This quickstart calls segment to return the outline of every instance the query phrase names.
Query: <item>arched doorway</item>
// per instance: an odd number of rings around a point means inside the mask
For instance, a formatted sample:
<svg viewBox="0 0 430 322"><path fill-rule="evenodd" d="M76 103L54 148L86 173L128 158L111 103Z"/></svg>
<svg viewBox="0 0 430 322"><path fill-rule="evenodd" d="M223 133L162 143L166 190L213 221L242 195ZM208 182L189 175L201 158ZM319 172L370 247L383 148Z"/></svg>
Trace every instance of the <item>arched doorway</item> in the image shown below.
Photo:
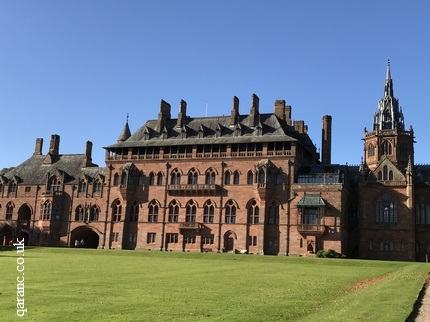
<svg viewBox="0 0 430 322"><path fill-rule="evenodd" d="M84 227L78 227L71 232L71 238L70 247L89 248L98 248L99 242L99 234L90 228Z"/></svg>
<svg viewBox="0 0 430 322"><path fill-rule="evenodd" d="M31 215L32 213L31 208L26 203L19 208L18 215L17 227L20 227L20 229L29 230L30 228Z"/></svg>
<svg viewBox="0 0 430 322"><path fill-rule="evenodd" d="M224 235L224 252L230 252L234 251L234 240L238 238L237 237L235 233L231 231L227 231Z"/></svg>
<svg viewBox="0 0 430 322"><path fill-rule="evenodd" d="M0 229L0 245L5 245L3 246L10 245L13 241L13 231L11 227L7 225L6 225L1 228Z"/></svg>

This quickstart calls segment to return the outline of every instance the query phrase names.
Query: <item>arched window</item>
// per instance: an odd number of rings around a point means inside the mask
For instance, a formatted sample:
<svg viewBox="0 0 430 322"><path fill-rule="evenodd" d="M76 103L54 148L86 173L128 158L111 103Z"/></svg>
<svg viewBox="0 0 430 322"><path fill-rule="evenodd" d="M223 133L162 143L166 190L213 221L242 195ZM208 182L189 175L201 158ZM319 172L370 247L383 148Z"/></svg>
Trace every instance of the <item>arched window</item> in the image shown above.
<svg viewBox="0 0 430 322"><path fill-rule="evenodd" d="M198 174L197 172L194 168L190 170L188 174L188 184L197 184L198 182Z"/></svg>
<svg viewBox="0 0 430 322"><path fill-rule="evenodd" d="M169 208L169 214L168 221L171 223L180 221L179 220L179 206L176 200L174 200L170 203Z"/></svg>
<svg viewBox="0 0 430 322"><path fill-rule="evenodd" d="M145 174L143 173L139 173L138 180L138 184L139 186L143 186L144 184L145 178Z"/></svg>
<svg viewBox="0 0 430 322"><path fill-rule="evenodd" d="M121 221L122 206L120 201L118 200L117 200L113 202L112 207L112 221L117 222Z"/></svg>
<svg viewBox="0 0 430 322"><path fill-rule="evenodd" d="M139 203L138 205L137 201L134 201L132 205L130 207L130 222L138 222L139 212Z"/></svg>
<svg viewBox="0 0 430 322"><path fill-rule="evenodd" d="M13 217L14 205L12 202L8 202L8 204L6 206L6 220L12 220Z"/></svg>
<svg viewBox="0 0 430 322"><path fill-rule="evenodd" d="M153 186L155 183L155 175L152 171L149 175L149 186Z"/></svg>
<svg viewBox="0 0 430 322"><path fill-rule="evenodd" d="M216 175L214 170L211 167L206 173L205 180L205 184L215 184L215 179Z"/></svg>
<svg viewBox="0 0 430 322"><path fill-rule="evenodd" d="M99 219L100 208L96 205L93 205L90 209L90 221L98 221Z"/></svg>
<svg viewBox="0 0 430 322"><path fill-rule="evenodd" d="M101 193L102 189L102 182L98 177L93 184L93 190L94 194L100 195L99 194Z"/></svg>
<svg viewBox="0 0 430 322"><path fill-rule="evenodd" d="M391 155L392 153L392 146L389 141L384 141L382 144L382 154Z"/></svg>
<svg viewBox="0 0 430 322"><path fill-rule="evenodd" d="M115 173L114 176L113 184L114 186L118 186L119 184L119 177L118 173Z"/></svg>
<svg viewBox="0 0 430 322"><path fill-rule="evenodd" d="M398 219L398 208L397 204L390 194L386 193L376 201L375 210L375 223L397 223Z"/></svg>
<svg viewBox="0 0 430 322"><path fill-rule="evenodd" d="M148 208L148 222L158 222L158 218L159 208L158 203L154 200L152 200L149 205Z"/></svg>
<svg viewBox="0 0 430 322"><path fill-rule="evenodd" d="M225 210L225 223L236 223L236 207L233 201L231 200L230 200L226 203Z"/></svg>
<svg viewBox="0 0 430 322"><path fill-rule="evenodd" d="M171 184L180 184L180 178L181 176L178 170L176 169L172 171L171 176Z"/></svg>
<svg viewBox="0 0 430 322"><path fill-rule="evenodd" d="M81 179L79 182L78 187L78 194L83 195L86 193L87 189L87 183L85 179Z"/></svg>
<svg viewBox="0 0 430 322"><path fill-rule="evenodd" d="M422 199L416 204L415 208L416 214L416 223L422 225L422 224L429 225L430 225L430 203L423 199Z"/></svg>
<svg viewBox="0 0 430 322"><path fill-rule="evenodd" d="M41 212L41 219L44 220L50 220L51 216L52 206L52 204L50 200L46 200L42 205Z"/></svg>
<svg viewBox="0 0 430 322"><path fill-rule="evenodd" d="M213 223L214 221L214 209L215 209L213 204L212 201L209 200L205 203L204 208L204 214L203 218L204 223Z"/></svg>
<svg viewBox="0 0 430 322"><path fill-rule="evenodd" d="M57 176L53 176L55 177L52 177L49 183L48 188L49 191L62 191L61 181Z"/></svg>
<svg viewBox="0 0 430 322"><path fill-rule="evenodd" d="M375 146L373 144L369 144L368 147L368 156L374 156L375 154Z"/></svg>
<svg viewBox="0 0 430 322"><path fill-rule="evenodd" d="M258 183L265 183L265 172L263 170L259 170L258 173Z"/></svg>
<svg viewBox="0 0 430 322"><path fill-rule="evenodd" d="M85 213L85 209L82 205L78 205L75 210L75 221L84 221Z"/></svg>
<svg viewBox="0 0 430 322"><path fill-rule="evenodd" d="M277 185L281 185L283 182L283 174L282 170L278 170L277 174L276 175L276 183Z"/></svg>
<svg viewBox="0 0 430 322"><path fill-rule="evenodd" d="M10 182L9 189L9 193L14 193L16 192L17 184L15 180L13 180Z"/></svg>
<svg viewBox="0 0 430 322"><path fill-rule="evenodd" d="M230 185L231 177L231 175L229 171L227 171L226 170L225 175L224 181L225 185Z"/></svg>
<svg viewBox="0 0 430 322"><path fill-rule="evenodd" d="M268 211L268 224L272 224L277 225L279 224L279 207L276 203L275 201L269 206Z"/></svg>
<svg viewBox="0 0 430 322"><path fill-rule="evenodd" d="M238 171L236 170L233 175L234 176L233 180L233 184L235 185L239 185L240 175Z"/></svg>
<svg viewBox="0 0 430 322"><path fill-rule="evenodd" d="M388 180L388 168L389 167L385 166L383 168L383 179L384 181Z"/></svg>
<svg viewBox="0 0 430 322"><path fill-rule="evenodd" d="M252 171L248 171L247 176L247 183L248 185L252 185L254 180L253 179L253 175Z"/></svg>
<svg viewBox="0 0 430 322"><path fill-rule="evenodd" d="M127 183L127 174L124 170L121 175L121 185L126 185Z"/></svg>
<svg viewBox="0 0 430 322"><path fill-rule="evenodd" d="M251 224L258 224L259 222L259 208L256 201L254 200L253 200L248 209L248 223Z"/></svg>
<svg viewBox="0 0 430 322"><path fill-rule="evenodd" d="M186 208L186 214L185 221L188 222L196 222L196 206L193 200L192 200L188 202Z"/></svg>
<svg viewBox="0 0 430 322"><path fill-rule="evenodd" d="M163 180L163 175L160 171L157 176L157 184L158 186L162 186L163 182L162 184Z"/></svg>

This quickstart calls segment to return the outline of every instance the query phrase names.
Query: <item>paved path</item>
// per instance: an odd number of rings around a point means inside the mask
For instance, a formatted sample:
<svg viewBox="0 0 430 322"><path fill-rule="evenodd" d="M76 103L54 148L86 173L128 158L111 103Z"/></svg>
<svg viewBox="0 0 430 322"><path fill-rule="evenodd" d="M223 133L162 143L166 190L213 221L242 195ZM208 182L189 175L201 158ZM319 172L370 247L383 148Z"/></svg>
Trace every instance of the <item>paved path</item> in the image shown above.
<svg viewBox="0 0 430 322"><path fill-rule="evenodd" d="M407 322L429 322L430 320L430 276L429 276L421 292L420 293L417 303L415 304L414 311L411 315L407 320Z"/></svg>

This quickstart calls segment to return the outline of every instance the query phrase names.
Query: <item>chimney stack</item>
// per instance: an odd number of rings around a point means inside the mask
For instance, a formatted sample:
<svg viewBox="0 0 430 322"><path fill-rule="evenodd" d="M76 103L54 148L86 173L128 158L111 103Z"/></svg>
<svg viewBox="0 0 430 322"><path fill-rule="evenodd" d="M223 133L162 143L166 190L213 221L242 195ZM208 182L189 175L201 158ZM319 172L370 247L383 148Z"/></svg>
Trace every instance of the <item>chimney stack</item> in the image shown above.
<svg viewBox="0 0 430 322"><path fill-rule="evenodd" d="M178 128L182 128L185 125L186 113L187 104L186 101L182 100L180 102L180 108L177 121L177 126Z"/></svg>
<svg viewBox="0 0 430 322"><path fill-rule="evenodd" d="M161 100L160 105L160 111L158 115L158 119L156 131L160 133L163 131L166 122L171 116L170 111L171 113L171 108L170 104L163 100Z"/></svg>
<svg viewBox="0 0 430 322"><path fill-rule="evenodd" d="M91 141L87 141L86 143L86 147L85 156L83 167L88 167L92 165L92 149L93 145Z"/></svg>
<svg viewBox="0 0 430 322"><path fill-rule="evenodd" d="M35 150L33 155L42 155L43 141L43 139L41 138L37 138L36 141L35 146Z"/></svg>
<svg viewBox="0 0 430 322"><path fill-rule="evenodd" d="M274 114L280 119L284 121L286 121L286 105L285 100L276 100L274 104Z"/></svg>
<svg viewBox="0 0 430 322"><path fill-rule="evenodd" d="M250 112L250 116L249 125L250 127L254 127L258 124L259 116L259 98L256 94L252 94L252 104Z"/></svg>
<svg viewBox="0 0 430 322"><path fill-rule="evenodd" d="M52 156L58 156L59 154L59 152L60 136L55 134L50 136L52 137L51 138L49 152Z"/></svg>
<svg viewBox="0 0 430 322"><path fill-rule="evenodd" d="M323 164L331 164L331 146L332 124L332 117L328 115L324 115L322 121L322 160L321 160Z"/></svg>
<svg viewBox="0 0 430 322"><path fill-rule="evenodd" d="M230 125L231 126L233 126L237 124L238 123L239 115L239 100L235 95L233 98L233 104L231 112Z"/></svg>

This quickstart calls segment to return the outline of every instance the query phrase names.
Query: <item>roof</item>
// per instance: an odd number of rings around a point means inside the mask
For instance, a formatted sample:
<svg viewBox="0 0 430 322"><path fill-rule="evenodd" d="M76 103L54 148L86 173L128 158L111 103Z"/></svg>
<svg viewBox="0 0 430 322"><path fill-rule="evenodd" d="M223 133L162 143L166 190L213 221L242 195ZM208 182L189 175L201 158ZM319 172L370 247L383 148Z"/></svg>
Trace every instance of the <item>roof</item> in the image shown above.
<svg viewBox="0 0 430 322"><path fill-rule="evenodd" d="M297 204L298 207L325 207L326 205L324 201L320 195L318 194L305 194L303 197Z"/></svg>

